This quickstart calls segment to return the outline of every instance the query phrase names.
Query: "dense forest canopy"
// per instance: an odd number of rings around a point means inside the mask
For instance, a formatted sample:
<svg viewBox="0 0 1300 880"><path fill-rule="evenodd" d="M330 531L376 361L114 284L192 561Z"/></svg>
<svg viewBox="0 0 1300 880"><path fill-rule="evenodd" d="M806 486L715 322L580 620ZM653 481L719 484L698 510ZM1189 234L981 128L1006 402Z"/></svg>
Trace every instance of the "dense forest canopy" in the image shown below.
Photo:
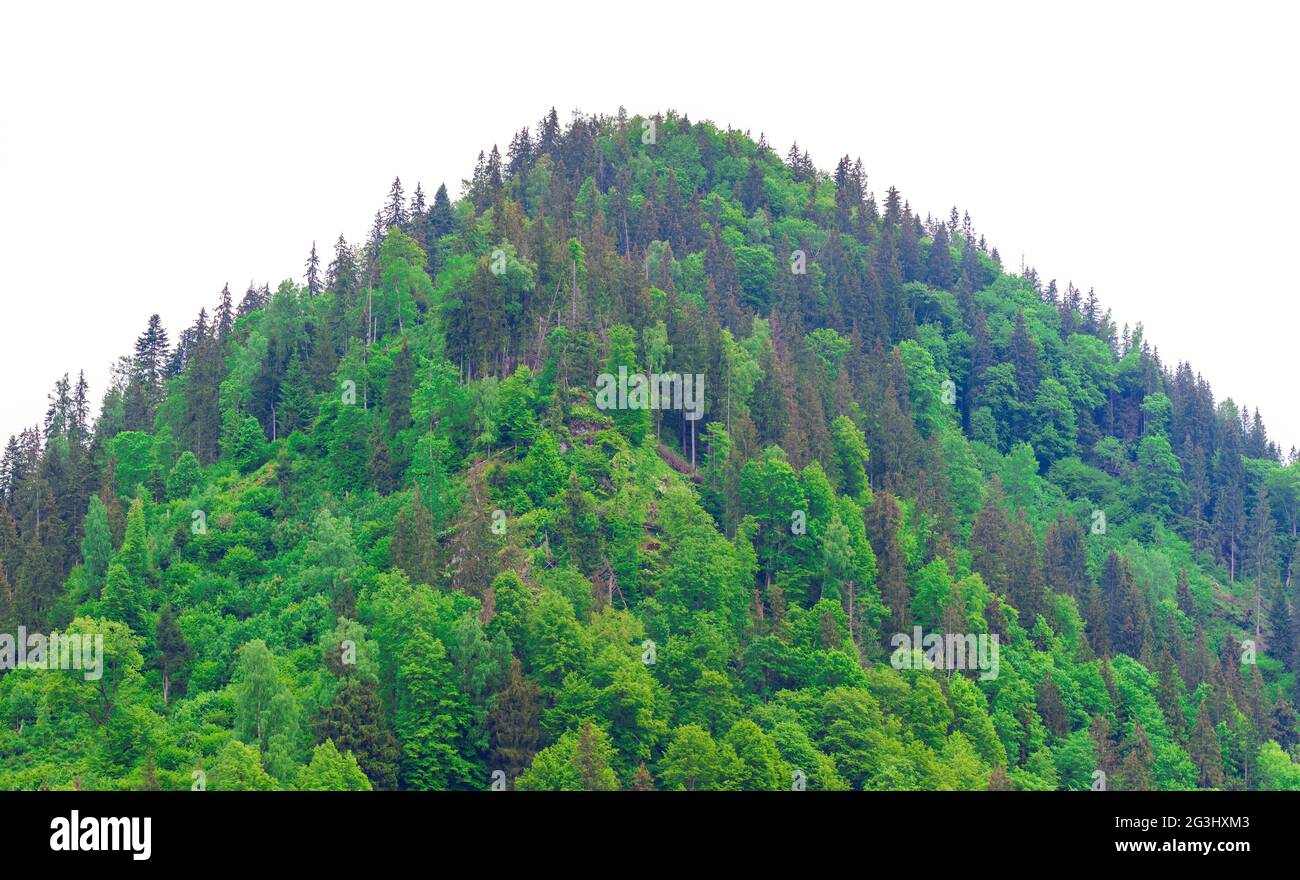
<svg viewBox="0 0 1300 880"><path fill-rule="evenodd" d="M92 635L102 643L99 675L16 662L15 638L0 644L0 788L166 789L1300 789L1295 586L1300 464L1271 441L1259 412L1216 397L1191 364L1165 365L1140 326L1118 329L1094 292L1009 270L966 213L922 218L893 186L877 199L861 162L844 155L829 174L796 145L783 158L761 139L675 114L558 117L554 110L481 156L457 198L394 181L363 243L310 248L302 283L251 284L237 304L230 288L174 337L152 316L93 417L85 379L58 381L43 423L9 440L0 463L0 631ZM700 406L611 406L597 394L602 375L701 379ZM914 633L963 634L997 650L996 667L940 668L898 645Z"/></svg>

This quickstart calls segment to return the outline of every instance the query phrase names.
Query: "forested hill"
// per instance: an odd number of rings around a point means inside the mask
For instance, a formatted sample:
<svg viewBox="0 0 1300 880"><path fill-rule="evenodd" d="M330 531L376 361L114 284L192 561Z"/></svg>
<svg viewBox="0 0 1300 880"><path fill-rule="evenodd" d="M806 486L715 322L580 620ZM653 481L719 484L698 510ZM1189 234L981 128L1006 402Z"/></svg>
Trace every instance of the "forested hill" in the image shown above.
<svg viewBox="0 0 1300 880"><path fill-rule="evenodd" d="M966 214L922 218L895 188L873 194L861 161L843 157L829 174L796 146L783 155L745 134L681 116L577 116L562 125L554 111L480 158L459 199L395 182L365 241L311 249L303 283L252 284L237 306L230 290L176 335L151 318L93 417L84 381L59 381L42 425L8 441L0 471L0 632L102 635L102 671L17 667L14 638L0 644L0 788L318 789L1064 789L1299 788L1294 562L1300 464L1283 460L1258 413L1218 399L1190 364L1165 365L1139 326L1119 329L1094 294L1025 269L1012 274ZM902 638L955 633L980 650L957 670Z"/></svg>

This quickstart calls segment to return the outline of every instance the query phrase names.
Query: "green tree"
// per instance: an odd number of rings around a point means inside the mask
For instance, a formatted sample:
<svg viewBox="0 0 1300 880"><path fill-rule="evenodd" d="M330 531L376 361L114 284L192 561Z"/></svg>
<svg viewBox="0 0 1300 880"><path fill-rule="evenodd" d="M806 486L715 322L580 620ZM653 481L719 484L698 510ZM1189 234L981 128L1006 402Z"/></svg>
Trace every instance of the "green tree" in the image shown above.
<svg viewBox="0 0 1300 880"><path fill-rule="evenodd" d="M92 495L89 500L81 545L83 564L94 588L101 589L113 554L112 536L108 520L108 510L98 496Z"/></svg>
<svg viewBox="0 0 1300 880"><path fill-rule="evenodd" d="M179 625L175 607L169 602L161 610L155 633L155 642L158 653L155 663L162 676L163 697L164 705L168 704L173 683L178 680L183 681L188 665L192 662L194 654Z"/></svg>
<svg viewBox="0 0 1300 880"><path fill-rule="evenodd" d="M276 782L263 768L258 749L237 740L230 740L218 755L212 769L211 778L207 783L210 789L216 791L275 791L278 787Z"/></svg>
<svg viewBox="0 0 1300 880"><path fill-rule="evenodd" d="M248 473L258 468L265 462L267 455L267 444L261 425L256 418L248 417L241 422L237 438L231 453L232 460L242 473Z"/></svg>
<svg viewBox="0 0 1300 880"><path fill-rule="evenodd" d="M356 762L375 789L390 790L397 788L400 747L387 721L387 714L380 699L376 682L362 676L349 676L337 690L332 704L325 709L316 727L317 738L332 741L345 752L356 756Z"/></svg>
<svg viewBox="0 0 1300 880"><path fill-rule="evenodd" d="M741 719L730 729L724 743L733 750L737 759L736 767L738 771L733 777L735 789L746 791L767 790L771 791L790 790L793 780L792 771L782 758L775 742L750 719Z"/></svg>
<svg viewBox="0 0 1300 880"><path fill-rule="evenodd" d="M402 749L400 780L404 788L433 791L479 787L474 767L457 746L469 719L469 709L463 695L457 691L454 671L443 642L418 627L400 649L397 707L395 727Z"/></svg>
<svg viewBox="0 0 1300 880"><path fill-rule="evenodd" d="M310 378L296 351L289 360L284 379L279 388L276 412L279 434L289 436L293 431L309 431L318 411Z"/></svg>
<svg viewBox="0 0 1300 880"><path fill-rule="evenodd" d="M676 729L661 761L660 776L665 787L671 790L724 790L732 786L741 776L737 755L729 742L719 745L707 731L695 724L688 724Z"/></svg>
<svg viewBox="0 0 1300 880"><path fill-rule="evenodd" d="M601 728L585 721L578 729L568 731L553 745L537 753L530 767L515 780L515 787L522 791L614 791L621 787L618 779L611 766L617 759L608 737Z"/></svg>
<svg viewBox="0 0 1300 880"><path fill-rule="evenodd" d="M372 789L370 781L360 768L357 760L350 751L339 752L332 741L328 739L314 748L310 762L299 774L297 784L298 790L325 791L368 791Z"/></svg>
<svg viewBox="0 0 1300 880"><path fill-rule="evenodd" d="M234 728L241 741L257 748L272 776L284 783L292 774L301 750L302 709L291 687L264 641L252 640L239 649L232 688L235 708Z"/></svg>
<svg viewBox="0 0 1300 880"><path fill-rule="evenodd" d="M168 498L174 500L187 498L203 483L203 474L197 458L192 452L187 450L182 453L173 467L167 479L167 490Z"/></svg>

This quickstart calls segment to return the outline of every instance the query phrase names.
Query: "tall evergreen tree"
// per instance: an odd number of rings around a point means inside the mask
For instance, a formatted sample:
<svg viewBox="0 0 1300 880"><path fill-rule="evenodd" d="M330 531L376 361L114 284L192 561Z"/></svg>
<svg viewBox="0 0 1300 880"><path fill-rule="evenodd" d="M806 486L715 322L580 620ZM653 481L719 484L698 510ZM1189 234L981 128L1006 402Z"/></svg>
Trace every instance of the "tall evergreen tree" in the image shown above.
<svg viewBox="0 0 1300 880"><path fill-rule="evenodd" d="M305 268L306 272L305 277L307 294L311 297L318 295L323 290L320 274L320 262L316 248L316 243L313 241Z"/></svg>

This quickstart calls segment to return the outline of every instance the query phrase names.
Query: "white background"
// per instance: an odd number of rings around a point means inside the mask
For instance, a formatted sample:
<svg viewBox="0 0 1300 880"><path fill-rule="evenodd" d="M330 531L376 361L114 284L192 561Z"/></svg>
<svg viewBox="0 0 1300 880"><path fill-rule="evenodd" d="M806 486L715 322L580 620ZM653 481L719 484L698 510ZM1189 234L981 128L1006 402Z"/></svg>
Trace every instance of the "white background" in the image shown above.
<svg viewBox="0 0 1300 880"><path fill-rule="evenodd" d="M877 7L806 2L775 5L645 2L487 4L212 5L202 11L173 4L9 5L0 16L0 439L43 419L47 394L59 374L86 369L97 409L111 366L158 311L173 339L229 282L237 301L249 283L299 277L312 240L326 256L340 232L360 241L395 175L431 194L444 181L455 198L477 155L549 110L648 113L668 108L765 136L782 155L796 138L823 170L845 153L862 158L878 198L893 183L920 213L965 209L1011 267L1033 264L1043 277L1095 288L1120 325L1141 321L1167 364L1189 358L1222 397L1258 407L1284 450L1300 441L1293 383L1297 320L1296 216L1300 203L1296 157L1297 13L1280 5L1084 4L887 3Z"/></svg>

